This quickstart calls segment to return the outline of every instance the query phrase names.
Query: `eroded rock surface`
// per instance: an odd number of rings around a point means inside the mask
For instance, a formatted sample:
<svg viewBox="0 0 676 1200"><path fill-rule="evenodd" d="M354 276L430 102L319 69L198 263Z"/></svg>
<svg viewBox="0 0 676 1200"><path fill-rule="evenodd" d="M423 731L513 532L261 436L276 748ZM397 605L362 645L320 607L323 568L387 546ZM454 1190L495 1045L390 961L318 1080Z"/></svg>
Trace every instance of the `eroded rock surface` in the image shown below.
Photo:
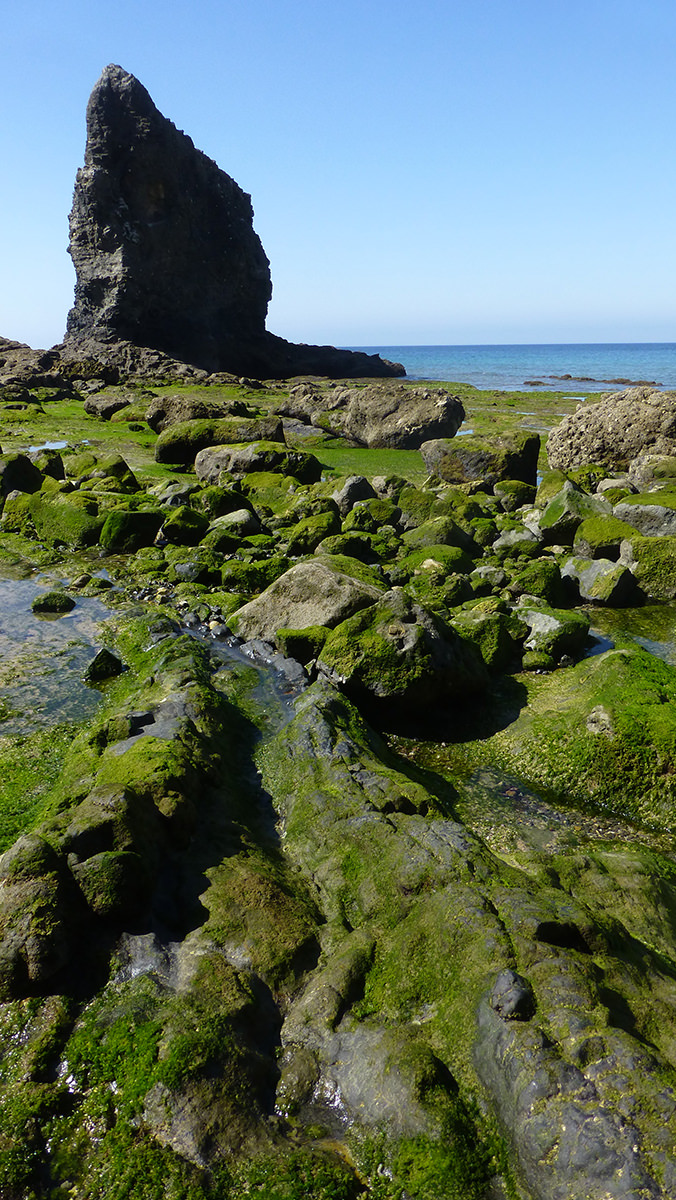
<svg viewBox="0 0 676 1200"><path fill-rule="evenodd" d="M598 401L582 403L550 433L547 442L547 454L550 467L568 471L587 463L601 464L611 468L622 469L638 456L647 452L655 455L672 456L676 453L676 393L637 386L620 392L603 395Z"/></svg>

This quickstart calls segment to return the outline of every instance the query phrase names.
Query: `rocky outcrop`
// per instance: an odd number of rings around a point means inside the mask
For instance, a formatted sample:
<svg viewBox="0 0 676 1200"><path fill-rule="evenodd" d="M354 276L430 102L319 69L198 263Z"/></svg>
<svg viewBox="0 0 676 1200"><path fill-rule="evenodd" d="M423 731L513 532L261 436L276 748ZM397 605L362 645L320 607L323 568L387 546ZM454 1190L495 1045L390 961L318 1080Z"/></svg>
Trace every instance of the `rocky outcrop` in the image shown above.
<svg viewBox="0 0 676 1200"><path fill-rule="evenodd" d="M70 252L76 271L75 303L69 315L66 343L80 354L90 355L120 341L156 349L209 371L227 370L264 378L310 373L344 376L404 374L403 369L373 356L320 347L296 346L265 332L265 320L272 289L268 260L254 228L250 197L184 134L159 112L142 83L118 66L109 65L97 83L88 102L85 162L77 176L70 222Z"/></svg>
<svg viewBox="0 0 676 1200"><path fill-rule="evenodd" d="M461 401L442 388L416 387L396 383L374 384L359 388L348 388L338 385L324 389L305 383L292 388L288 399L279 409L281 415L298 419L364 446L415 449L430 438L452 438L464 420L465 414Z"/></svg>
<svg viewBox="0 0 676 1200"><path fill-rule="evenodd" d="M676 393L637 387L605 395L597 402L582 404L550 433L547 442L547 454L550 467L565 471L572 470L586 463L602 464L609 468L624 469L631 460L647 451L657 455L672 456L676 454Z"/></svg>

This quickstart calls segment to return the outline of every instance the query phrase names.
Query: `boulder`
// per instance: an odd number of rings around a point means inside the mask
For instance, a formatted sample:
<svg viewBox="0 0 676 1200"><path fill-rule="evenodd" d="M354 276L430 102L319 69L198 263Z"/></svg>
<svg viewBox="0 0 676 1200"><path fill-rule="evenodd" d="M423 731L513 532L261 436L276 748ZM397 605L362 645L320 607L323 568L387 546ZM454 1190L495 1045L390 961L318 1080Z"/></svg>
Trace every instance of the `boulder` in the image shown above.
<svg viewBox="0 0 676 1200"><path fill-rule="evenodd" d="M589 495L570 481L566 481L561 489L547 504L539 518L539 528L543 538L549 544L571 544L577 529L584 519L597 516L611 516L613 511L610 502L601 495Z"/></svg>
<svg viewBox="0 0 676 1200"><path fill-rule="evenodd" d="M466 436L459 440L435 439L423 443L420 448L424 463L429 473L451 483L464 483L478 480L493 484L499 480L515 480L534 485L536 481L537 464L541 440L537 434L516 432L493 437Z"/></svg>
<svg viewBox="0 0 676 1200"><path fill-rule="evenodd" d="M248 640L257 639L274 641L278 628L290 628L299 630L318 625L333 627L359 610L373 603L381 595L381 589L335 569L323 562L317 560L297 564L283 574L259 596L232 614L228 621L235 634Z"/></svg>
<svg viewBox="0 0 676 1200"><path fill-rule="evenodd" d="M384 701L408 708L424 708L452 697L464 697L481 691L487 686L487 672L479 651L435 615L416 603L399 588L393 588L371 605L339 624L328 636L319 656L318 667L331 679L355 698Z"/></svg>
<svg viewBox="0 0 676 1200"><path fill-rule="evenodd" d="M622 470L635 458L649 450L651 454L676 456L676 392L663 392L644 387L635 387L619 392L602 395L596 402L585 401L550 433L547 442L547 455L550 467L568 471L588 463L600 464L612 469Z"/></svg>
<svg viewBox="0 0 676 1200"><path fill-rule="evenodd" d="M135 347L150 348L206 370L267 377L312 373L345 376L404 374L403 367L365 354L336 349L293 345L266 332L265 321L272 288L268 261L254 227L250 197L185 135L159 112L142 83L118 66L108 65L95 86L87 107L87 139L84 165L77 173L70 223L70 252L76 272L75 301L68 318L66 345L70 357L105 356L106 347L123 342Z"/></svg>
<svg viewBox="0 0 676 1200"><path fill-rule="evenodd" d="M283 415L303 420L364 446L416 449L431 438L452 438L464 420L465 414L461 401L444 389L389 383L368 385L360 388L349 388L339 385L323 389L311 384L299 384L292 388L288 399L279 410Z"/></svg>
<svg viewBox="0 0 676 1200"><path fill-rule="evenodd" d="M561 609L555 609L543 604L536 606L524 600L515 610L516 615L529 628L524 643L525 650L547 655L555 662L559 661L562 657L578 655L582 650L586 642L590 626L589 618L583 613Z"/></svg>
<svg viewBox="0 0 676 1200"><path fill-rule="evenodd" d="M627 496L615 506L613 511L615 517L646 536L666 536L676 534L676 492L660 492Z"/></svg>
<svg viewBox="0 0 676 1200"><path fill-rule="evenodd" d="M656 600L676 600L676 536L649 537L637 534L622 541L620 549L620 562L631 570L645 595Z"/></svg>
<svg viewBox="0 0 676 1200"><path fill-rule="evenodd" d="M592 559L577 556L573 556L566 562L561 572L562 578L573 580L580 597L583 601L616 607L620 607L631 603L636 591L636 581L628 567L618 562L599 557Z"/></svg>
<svg viewBox="0 0 676 1200"><path fill-rule="evenodd" d="M198 419L174 423L165 428L158 438L155 448L155 458L158 463L185 465L191 465L199 452L209 447L260 441L284 443L284 435L281 421L274 417L263 417L252 419L233 416L226 416L214 420Z"/></svg>
<svg viewBox="0 0 676 1200"><path fill-rule="evenodd" d="M320 480L322 469L317 457L304 452L290 450L282 443L276 443L265 440L244 445L213 446L200 451L195 458L195 470L198 480L208 484L226 484L232 481L231 476L238 477L253 472L270 472L289 475L302 482L311 483Z"/></svg>
<svg viewBox="0 0 676 1200"><path fill-rule="evenodd" d="M14 491L19 491L32 494L40 490L43 480L43 474L33 462L24 454L17 453L3 456L0 460L0 496L5 496Z"/></svg>
<svg viewBox="0 0 676 1200"><path fill-rule="evenodd" d="M159 434L171 425L196 420L216 420L228 416L244 417L251 415L242 401L234 399L211 399L199 394L174 393L155 396L145 413L145 420L152 430Z"/></svg>

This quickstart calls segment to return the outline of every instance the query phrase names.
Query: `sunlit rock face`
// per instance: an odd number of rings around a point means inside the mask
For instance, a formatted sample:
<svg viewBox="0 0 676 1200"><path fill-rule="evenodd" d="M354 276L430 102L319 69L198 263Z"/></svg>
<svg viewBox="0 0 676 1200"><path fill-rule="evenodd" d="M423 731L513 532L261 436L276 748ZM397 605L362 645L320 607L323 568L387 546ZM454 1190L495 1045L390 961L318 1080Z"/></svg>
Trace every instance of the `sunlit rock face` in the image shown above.
<svg viewBox="0 0 676 1200"><path fill-rule="evenodd" d="M296 346L266 332L265 323L272 288L269 263L253 225L253 211L249 195L158 111L146 89L137 79L117 65L107 66L94 88L87 107L87 139L84 166L78 171L70 220L70 252L76 271L75 303L68 317L66 343L85 352L122 342L158 350L209 371L223 370L269 377L305 373L346 376L404 374L403 369L372 356L324 347Z"/></svg>

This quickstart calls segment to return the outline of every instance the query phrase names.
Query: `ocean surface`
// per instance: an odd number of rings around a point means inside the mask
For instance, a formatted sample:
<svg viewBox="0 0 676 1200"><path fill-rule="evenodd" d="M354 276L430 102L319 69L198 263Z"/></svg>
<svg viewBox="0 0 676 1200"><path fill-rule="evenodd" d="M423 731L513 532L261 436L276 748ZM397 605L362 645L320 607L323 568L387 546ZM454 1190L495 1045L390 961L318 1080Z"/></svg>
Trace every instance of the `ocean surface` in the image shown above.
<svg viewBox="0 0 676 1200"><path fill-rule="evenodd" d="M351 346L403 364L409 379L429 379L469 383L480 389L523 390L525 385L534 391L553 390L585 394L596 391L618 390L629 385L615 380L646 381L666 389L676 389L676 343L577 344L410 346ZM536 386L526 381L540 381Z"/></svg>

